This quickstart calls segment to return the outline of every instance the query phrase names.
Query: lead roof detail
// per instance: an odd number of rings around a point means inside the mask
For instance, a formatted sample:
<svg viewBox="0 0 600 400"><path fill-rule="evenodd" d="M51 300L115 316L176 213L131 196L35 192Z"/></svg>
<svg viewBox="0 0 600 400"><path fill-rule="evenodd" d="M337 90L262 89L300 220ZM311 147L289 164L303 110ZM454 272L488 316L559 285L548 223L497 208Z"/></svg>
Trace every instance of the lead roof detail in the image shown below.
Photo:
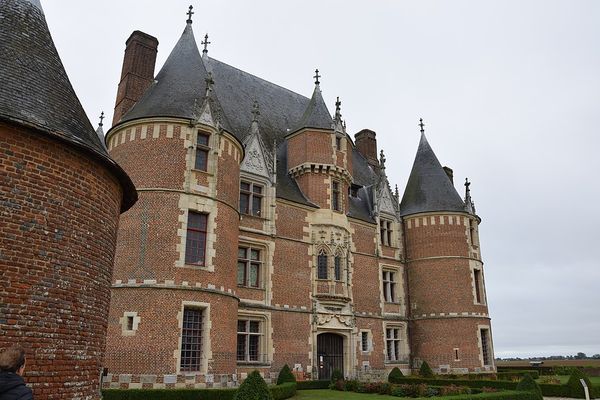
<svg viewBox="0 0 600 400"><path fill-rule="evenodd" d="M405 216L418 213L427 212L445 211L458 212L465 212L465 205L450 179L442 167L426 138L424 132L422 132L420 141L411 172L400 206L401 216Z"/></svg>
<svg viewBox="0 0 600 400"><path fill-rule="evenodd" d="M134 186L123 170L110 158L83 109L68 78L50 34L40 2L35 0L0 0L0 119L8 121L36 129L65 142L86 150L102 161L118 178L124 190L122 205L123 212L134 204L137 198Z"/></svg>

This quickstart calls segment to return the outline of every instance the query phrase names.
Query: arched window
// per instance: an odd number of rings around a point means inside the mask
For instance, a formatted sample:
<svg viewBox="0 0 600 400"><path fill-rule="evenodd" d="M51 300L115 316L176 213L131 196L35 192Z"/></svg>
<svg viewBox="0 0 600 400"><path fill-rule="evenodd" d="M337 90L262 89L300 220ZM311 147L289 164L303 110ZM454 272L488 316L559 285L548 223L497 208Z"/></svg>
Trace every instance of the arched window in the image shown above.
<svg viewBox="0 0 600 400"><path fill-rule="evenodd" d="M334 277L336 281L341 281L342 279L342 257L338 255L336 255L334 259Z"/></svg>
<svg viewBox="0 0 600 400"><path fill-rule="evenodd" d="M326 253L322 248L319 252L317 259L317 279L328 279L328 257Z"/></svg>

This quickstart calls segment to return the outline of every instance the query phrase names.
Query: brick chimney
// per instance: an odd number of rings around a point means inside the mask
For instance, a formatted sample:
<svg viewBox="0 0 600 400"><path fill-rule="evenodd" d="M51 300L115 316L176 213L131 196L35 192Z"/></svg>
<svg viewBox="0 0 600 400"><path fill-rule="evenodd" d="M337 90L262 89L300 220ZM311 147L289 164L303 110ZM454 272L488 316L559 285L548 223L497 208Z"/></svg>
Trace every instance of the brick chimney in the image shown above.
<svg viewBox="0 0 600 400"><path fill-rule="evenodd" d="M377 150L376 133L373 131L368 129L364 129L355 134L355 145L357 149L367 160L370 164L375 165L379 164L377 156Z"/></svg>
<svg viewBox="0 0 600 400"><path fill-rule="evenodd" d="M120 82L118 88L113 118L113 125L117 123L127 111L129 111L133 106L141 97L152 82L154 78L154 71L158 44L158 40L154 37L140 31L134 31L126 42L126 46Z"/></svg>

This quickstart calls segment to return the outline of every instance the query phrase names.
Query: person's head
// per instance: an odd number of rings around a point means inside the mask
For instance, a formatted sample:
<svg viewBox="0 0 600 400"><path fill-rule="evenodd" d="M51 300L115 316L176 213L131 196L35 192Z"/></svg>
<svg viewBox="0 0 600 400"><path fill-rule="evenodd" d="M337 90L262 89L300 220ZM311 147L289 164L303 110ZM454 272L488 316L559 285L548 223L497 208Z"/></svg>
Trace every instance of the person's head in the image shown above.
<svg viewBox="0 0 600 400"><path fill-rule="evenodd" d="M19 346L13 346L0 351L0 372L12 372L21 375L23 374L25 367L25 351Z"/></svg>

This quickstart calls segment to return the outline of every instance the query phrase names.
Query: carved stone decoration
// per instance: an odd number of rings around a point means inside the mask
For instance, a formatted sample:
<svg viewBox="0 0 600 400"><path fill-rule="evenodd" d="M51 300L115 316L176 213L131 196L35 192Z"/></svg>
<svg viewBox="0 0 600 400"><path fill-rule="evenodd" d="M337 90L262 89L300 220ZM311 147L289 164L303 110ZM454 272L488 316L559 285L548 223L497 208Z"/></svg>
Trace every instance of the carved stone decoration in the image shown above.
<svg viewBox="0 0 600 400"><path fill-rule="evenodd" d="M245 157L241 165L241 170L247 172L251 173L268 178L270 178L270 170L266 161L266 159L257 137L252 137L250 141L246 145Z"/></svg>
<svg viewBox="0 0 600 400"><path fill-rule="evenodd" d="M198 122L204 124L215 127L215 124L210 107L209 103L207 102L206 102L203 108L202 112L198 118Z"/></svg>
<svg viewBox="0 0 600 400"><path fill-rule="evenodd" d="M338 320L333 322L337 322L345 326L350 327L354 327L354 319L351 315L346 316L338 314L319 314L317 320L317 325L322 326L331 323L334 318Z"/></svg>
<svg viewBox="0 0 600 400"><path fill-rule="evenodd" d="M391 199L391 195L389 190L386 186L381 190L380 194L379 209L381 212L385 212L393 215L396 214L396 210L394 206L394 204Z"/></svg>

